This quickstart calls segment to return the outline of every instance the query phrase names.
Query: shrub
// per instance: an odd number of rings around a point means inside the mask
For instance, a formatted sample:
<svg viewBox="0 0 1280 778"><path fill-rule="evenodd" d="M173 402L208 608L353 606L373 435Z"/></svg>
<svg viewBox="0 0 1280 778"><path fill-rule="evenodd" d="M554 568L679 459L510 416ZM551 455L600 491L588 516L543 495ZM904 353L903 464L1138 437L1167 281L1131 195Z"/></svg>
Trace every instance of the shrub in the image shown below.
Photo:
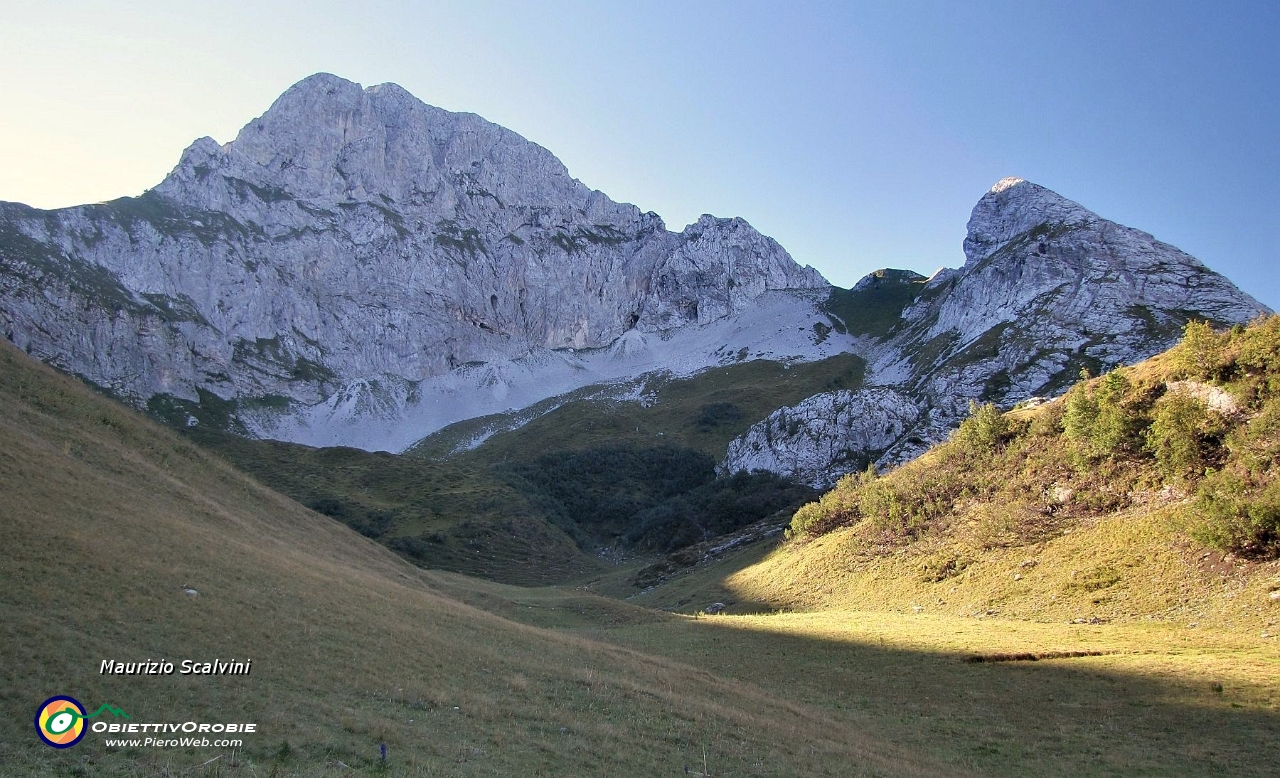
<svg viewBox="0 0 1280 778"><path fill-rule="evenodd" d="M1254 324L1238 336L1239 345L1235 360L1235 366L1257 386L1256 392L1264 398L1280 394L1280 315L1272 315Z"/></svg>
<svg viewBox="0 0 1280 778"><path fill-rule="evenodd" d="M995 453L1008 437L1009 431L1009 424L1004 415L994 404L989 403L981 405L970 399L969 407L970 415L954 432L951 439L953 451L968 459L980 459Z"/></svg>
<svg viewBox="0 0 1280 778"><path fill-rule="evenodd" d="M1096 391L1098 414L1093 431L1091 443L1095 454L1102 456L1134 448L1135 439L1139 420L1125 402L1131 386L1129 381L1121 370L1113 370L1099 381Z"/></svg>
<svg viewBox="0 0 1280 778"><path fill-rule="evenodd" d="M1137 448L1136 443L1142 419L1129 404L1128 400L1131 384L1123 372L1118 369L1109 373L1092 386L1087 383L1088 374L1082 370L1082 381L1070 390L1065 399L1065 409L1062 422L1065 437L1076 445L1077 453L1085 460L1108 458Z"/></svg>
<svg viewBox="0 0 1280 778"><path fill-rule="evenodd" d="M1089 378L1088 370L1081 370L1081 381L1070 389L1064 399L1064 411L1062 421L1064 437L1085 447L1092 438L1092 432L1096 423L1099 411L1098 404L1087 382Z"/></svg>
<svg viewBox="0 0 1280 778"><path fill-rule="evenodd" d="M1222 471L1209 476L1202 482L1197 501L1199 520L1191 529L1192 536L1206 545L1245 556L1270 558L1280 555L1280 481L1270 479L1264 483L1232 471Z"/></svg>
<svg viewBox="0 0 1280 778"><path fill-rule="evenodd" d="M788 532L789 537L816 536L858 521L861 517L858 506L858 497L861 487L871 484L878 479L874 464L870 464L863 472L844 475L832 490L823 495L818 502L810 502L800 507L793 516Z"/></svg>
<svg viewBox="0 0 1280 778"><path fill-rule="evenodd" d="M1210 443L1208 439L1212 433L1221 429L1221 423L1216 424L1205 404L1199 400L1181 392L1173 392L1166 395L1157 402L1152 423L1145 433L1146 447L1155 457L1162 474L1167 478L1185 479L1203 471L1206 463L1205 449Z"/></svg>
<svg viewBox="0 0 1280 778"><path fill-rule="evenodd" d="M1216 334L1211 325L1206 321L1191 320L1185 325L1183 339L1173 351L1173 358L1176 370L1184 377L1198 379L1211 379L1218 378L1224 368L1224 346L1230 336Z"/></svg>

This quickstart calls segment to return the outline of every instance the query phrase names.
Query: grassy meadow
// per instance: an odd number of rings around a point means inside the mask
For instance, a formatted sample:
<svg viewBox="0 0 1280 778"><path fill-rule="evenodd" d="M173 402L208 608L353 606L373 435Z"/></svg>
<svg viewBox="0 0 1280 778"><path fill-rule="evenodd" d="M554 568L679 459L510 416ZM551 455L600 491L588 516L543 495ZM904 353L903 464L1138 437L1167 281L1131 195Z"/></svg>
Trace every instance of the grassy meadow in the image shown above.
<svg viewBox="0 0 1280 778"><path fill-rule="evenodd" d="M452 487L437 469L430 498L403 492L415 465L344 452L278 447L289 481L363 495L356 522L319 513L269 487L270 458L252 478L218 455L0 344L0 774L7 775L1069 775L1273 775L1280 756L1280 565L1269 552L1267 505L1270 385L1240 333L1216 338L1190 362L1177 354L1129 370L1126 390L1112 397L1090 382L1059 403L1008 415L977 414L952 444L890 474L855 476L791 518L790 539L747 526L752 539L725 551L716 539L680 551L563 569L556 585L525 586L417 567L350 526L414 502L428 512ZM118 706L138 721L252 721L260 726L238 749L110 749L96 733L64 752L40 744L30 722L37 704L56 693ZM101 660L254 659L248 677L101 676ZM1165 397L1177 380L1226 388L1242 409L1222 419ZM1224 505L1223 471L1238 474L1240 500ZM1083 407L1081 437L1067 434L1068 403ZM1094 435L1123 435L1122 446L1092 447ZM714 601L728 605L724 615L701 614Z"/></svg>

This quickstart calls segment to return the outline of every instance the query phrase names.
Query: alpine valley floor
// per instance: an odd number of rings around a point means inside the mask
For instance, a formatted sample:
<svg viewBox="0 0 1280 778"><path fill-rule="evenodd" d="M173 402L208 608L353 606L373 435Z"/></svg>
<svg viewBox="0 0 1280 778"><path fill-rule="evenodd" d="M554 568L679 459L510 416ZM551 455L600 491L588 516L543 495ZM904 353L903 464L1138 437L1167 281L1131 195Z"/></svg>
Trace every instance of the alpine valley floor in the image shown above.
<svg viewBox="0 0 1280 778"><path fill-rule="evenodd" d="M1280 610L1268 592L1280 583L1276 563L1207 566L1159 516L1125 524L1122 515L1090 522L1037 548L1038 566L1022 569L1023 549L998 550L966 567L967 578L922 583L913 549L867 561L835 554L845 529L800 544L767 537L706 558L644 590L630 583L647 558L554 586L524 588L412 567L383 547L261 485L195 444L0 343L0 656L0 775L641 775L1272 774L1280 754L1280 653L1270 635ZM136 721L253 721L259 728L237 750L112 748L93 732L71 749L53 750L38 742L30 722L38 703L57 693L121 708ZM1117 558L1153 561L1153 581L1182 583L1196 608L1183 612L1099 603L1095 623L1072 624L1075 604L1004 591L1011 573L1055 587L1093 538ZM102 676L101 661L253 658L250 676ZM843 586L830 594L815 583L822 564ZM698 615L714 597L731 603L727 615ZM900 588L873 584L911 569Z"/></svg>

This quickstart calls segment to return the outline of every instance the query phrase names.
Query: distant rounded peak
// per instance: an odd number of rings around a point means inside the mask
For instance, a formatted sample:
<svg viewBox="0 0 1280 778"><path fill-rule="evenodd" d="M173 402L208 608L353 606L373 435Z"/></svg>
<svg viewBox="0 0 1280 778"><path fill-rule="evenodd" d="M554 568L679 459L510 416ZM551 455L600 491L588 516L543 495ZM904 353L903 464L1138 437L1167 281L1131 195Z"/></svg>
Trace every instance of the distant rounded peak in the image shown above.
<svg viewBox="0 0 1280 778"><path fill-rule="evenodd" d="M862 290L879 287L886 284L902 284L921 283L926 280L925 276L911 270L888 268L881 268L868 273L857 282L851 289L856 290Z"/></svg>

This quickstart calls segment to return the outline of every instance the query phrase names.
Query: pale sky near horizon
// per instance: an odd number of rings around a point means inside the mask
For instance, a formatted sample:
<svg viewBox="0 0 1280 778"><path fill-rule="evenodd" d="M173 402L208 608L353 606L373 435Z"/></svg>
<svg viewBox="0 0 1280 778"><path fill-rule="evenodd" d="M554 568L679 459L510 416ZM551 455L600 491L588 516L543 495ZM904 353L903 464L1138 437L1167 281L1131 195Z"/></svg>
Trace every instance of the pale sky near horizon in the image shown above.
<svg viewBox="0 0 1280 778"><path fill-rule="evenodd" d="M54 208L136 194L162 180L190 142L205 134L225 143L291 84L321 70L368 85L395 81L429 104L480 114L548 148L585 184L660 215L676 230L705 213L743 217L842 287L879 267L905 267L924 273L965 261L960 246L971 207L996 180L1012 174L1042 184L1100 213L1188 251L1273 308L1280 308L1279 252L1272 234L1280 225L1280 3L1066 2L725 3L445 2L290 3L232 0L212 4L7 0L0 32L0 66L9 77L0 88L0 199Z"/></svg>

